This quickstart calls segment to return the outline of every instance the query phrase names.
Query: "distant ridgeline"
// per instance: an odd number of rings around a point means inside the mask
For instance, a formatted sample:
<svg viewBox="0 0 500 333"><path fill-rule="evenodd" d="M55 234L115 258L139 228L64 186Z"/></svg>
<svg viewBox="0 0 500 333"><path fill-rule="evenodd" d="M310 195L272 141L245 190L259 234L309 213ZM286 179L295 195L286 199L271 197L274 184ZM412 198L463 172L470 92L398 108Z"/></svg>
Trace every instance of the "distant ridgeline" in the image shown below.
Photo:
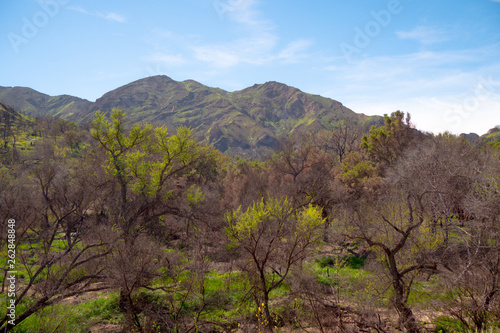
<svg viewBox="0 0 500 333"><path fill-rule="evenodd" d="M212 144L221 151L231 155L251 156L258 150L275 148L281 135L303 131L319 131L323 129L330 129L342 123L362 127L367 130L373 125L383 124L383 117L358 114L347 108L337 101L319 96L305 93L295 88L276 82L255 85L239 91L231 92L206 86L192 80L177 82L166 76L155 76L139 80L116 89L105 94L94 102L68 95L52 96L40 93L30 88L17 87L9 88L0 86L0 101L20 112L31 117L52 116L73 121L81 125L89 124L97 110L108 113L114 108L124 110L130 123L142 122L159 126L166 125L172 133L177 127L184 126L192 128L199 139Z"/></svg>
<svg viewBox="0 0 500 333"><path fill-rule="evenodd" d="M488 144L496 147L500 147L500 125L498 125L491 129L485 134L481 136L475 133L464 134L464 133L460 134L460 136L471 142L481 146L482 145Z"/></svg>
<svg viewBox="0 0 500 333"><path fill-rule="evenodd" d="M340 102L317 95L305 93L296 88L277 82L268 82L264 84L257 84L239 91L230 92L217 88L209 87L192 80L175 81L166 76L154 76L135 81L105 94L94 102L68 95L50 96L25 87L0 87L0 101L8 114L18 114L14 110L31 117L51 116L76 122L81 125L88 125L98 110L108 114L114 107L125 111L129 123L148 123L157 126L166 125L171 133L181 126L192 128L197 138L212 145L226 154L253 157L258 156L260 152L277 148L279 136L302 132L316 132L326 129L333 129L342 124L359 127L366 131L373 125L383 125L383 117L359 114L344 106ZM497 130L492 130L480 140L498 142ZM473 134L462 135L468 140L476 141L480 136Z"/></svg>

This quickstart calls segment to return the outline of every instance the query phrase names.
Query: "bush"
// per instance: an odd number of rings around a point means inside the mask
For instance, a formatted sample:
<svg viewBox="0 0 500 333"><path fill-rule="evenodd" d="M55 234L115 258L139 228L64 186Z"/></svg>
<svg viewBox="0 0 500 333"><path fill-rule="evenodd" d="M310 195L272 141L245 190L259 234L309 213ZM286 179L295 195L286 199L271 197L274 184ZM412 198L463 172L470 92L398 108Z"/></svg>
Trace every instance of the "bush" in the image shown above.
<svg viewBox="0 0 500 333"><path fill-rule="evenodd" d="M327 267L336 267L337 265L341 268L347 268L358 269L364 266L364 263L366 258L350 254L342 256L327 256L320 258L315 261L319 264L321 268Z"/></svg>

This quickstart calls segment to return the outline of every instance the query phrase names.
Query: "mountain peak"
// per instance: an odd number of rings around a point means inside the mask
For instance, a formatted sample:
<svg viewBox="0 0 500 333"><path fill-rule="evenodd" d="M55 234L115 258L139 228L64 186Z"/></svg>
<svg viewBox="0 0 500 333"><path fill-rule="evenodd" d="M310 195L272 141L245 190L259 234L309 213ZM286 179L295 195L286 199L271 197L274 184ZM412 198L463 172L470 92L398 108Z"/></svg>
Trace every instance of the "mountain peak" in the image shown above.
<svg viewBox="0 0 500 333"><path fill-rule="evenodd" d="M278 136L292 132L313 129L317 131L341 121L362 125L368 127L379 120L379 117L369 117L355 113L335 100L305 93L296 88L275 81L271 81L229 93L223 89L208 87L194 80L176 81L165 75L156 75L134 81L106 93L94 102L90 102L66 95L53 97L33 91L0 87L0 102L7 104L22 112L33 116L52 115L84 124L89 123L98 109L106 114L114 108L123 109L127 115L127 121L132 124L137 122L159 125L166 125L172 133L180 126L191 127L199 139L209 142L222 151L243 156L255 155L260 149L269 149L275 146Z"/></svg>
<svg viewBox="0 0 500 333"><path fill-rule="evenodd" d="M165 75L157 75L140 79L117 88L104 94L103 96L96 100L96 103L108 106L112 104L116 104L115 107L126 109L132 106L137 106L147 98L149 93L153 91L156 92L174 89L181 84Z"/></svg>
<svg viewBox="0 0 500 333"><path fill-rule="evenodd" d="M176 84L180 83L165 75L154 75L156 76L151 76L134 81L121 87L117 88L118 89L129 86L137 86L158 87L163 87L166 85L172 84L172 83Z"/></svg>
<svg viewBox="0 0 500 333"><path fill-rule="evenodd" d="M299 89L290 86L276 81L268 81L263 84L257 85L256 86L262 89L281 90L290 90L299 91Z"/></svg>
<svg viewBox="0 0 500 333"><path fill-rule="evenodd" d="M490 129L487 133L487 135L491 135L492 134L500 131L500 125L499 125L495 126L496 127Z"/></svg>

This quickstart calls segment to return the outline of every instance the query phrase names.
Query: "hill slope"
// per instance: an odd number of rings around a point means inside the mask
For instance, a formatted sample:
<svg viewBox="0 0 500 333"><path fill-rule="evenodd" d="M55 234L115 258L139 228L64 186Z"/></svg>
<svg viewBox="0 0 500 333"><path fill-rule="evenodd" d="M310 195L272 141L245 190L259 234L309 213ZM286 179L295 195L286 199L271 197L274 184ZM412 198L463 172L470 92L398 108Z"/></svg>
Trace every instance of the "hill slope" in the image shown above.
<svg viewBox="0 0 500 333"><path fill-rule="evenodd" d="M105 94L94 102L67 95L57 96L49 96L28 88L17 87L11 88L0 87L0 102L10 105L21 112L34 117L48 115L59 117L82 124L89 123L97 110L107 113L114 108L124 109L131 123L140 122L168 126L171 131L180 126L186 126L192 128L200 139L207 141L223 152L232 153L244 153L249 150L274 147L280 134L303 130L319 130L333 126L340 121L368 127L381 121L381 117L370 117L354 112L335 100L305 93L295 88L276 82L255 85L239 91L231 92L206 86L192 80L175 81L166 76L154 76L135 81Z"/></svg>
<svg viewBox="0 0 500 333"><path fill-rule="evenodd" d="M63 118L67 118L77 111L89 108L92 104L90 101L76 97L67 95L51 96L44 94L30 88L20 87L0 87L0 102L10 106L19 112L32 117L47 116L54 116Z"/></svg>

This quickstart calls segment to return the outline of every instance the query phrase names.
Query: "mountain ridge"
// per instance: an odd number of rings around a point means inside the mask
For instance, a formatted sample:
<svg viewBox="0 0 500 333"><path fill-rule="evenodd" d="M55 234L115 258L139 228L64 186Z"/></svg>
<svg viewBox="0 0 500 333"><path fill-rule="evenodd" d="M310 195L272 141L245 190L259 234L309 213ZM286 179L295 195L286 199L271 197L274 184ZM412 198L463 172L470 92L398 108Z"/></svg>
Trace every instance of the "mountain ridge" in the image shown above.
<svg viewBox="0 0 500 333"><path fill-rule="evenodd" d="M49 115L88 125L98 110L107 114L114 108L124 109L130 123L147 123L157 125L166 125L171 132L180 126L191 127L198 138L212 144L224 153L245 155L251 150L276 148L279 136L295 131L310 130L318 131L323 129L332 128L343 122L368 128L372 125L382 123L382 117L357 114L336 100L303 92L299 89L274 81L267 82L231 92L218 88L206 86L194 80L176 81L165 75L147 77L134 81L105 93L94 102L70 95L50 96L25 87L0 87L0 102L11 106L18 111L33 117Z"/></svg>

